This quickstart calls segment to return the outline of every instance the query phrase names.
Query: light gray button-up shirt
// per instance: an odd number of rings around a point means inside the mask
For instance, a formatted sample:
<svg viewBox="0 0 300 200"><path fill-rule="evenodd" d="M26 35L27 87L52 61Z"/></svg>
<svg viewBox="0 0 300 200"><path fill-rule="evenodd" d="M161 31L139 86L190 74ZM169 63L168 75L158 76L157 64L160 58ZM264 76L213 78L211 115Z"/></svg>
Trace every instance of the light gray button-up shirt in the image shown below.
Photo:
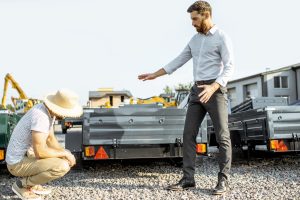
<svg viewBox="0 0 300 200"><path fill-rule="evenodd" d="M193 36L193 37L180 55L163 68L168 74L172 73L182 66L193 57L193 69L194 81L202 81L207 80L216 79L216 82L225 87L232 75L234 70L234 66L232 45L230 40L226 34L215 26L213 26L207 34L201 34L199 33Z"/></svg>

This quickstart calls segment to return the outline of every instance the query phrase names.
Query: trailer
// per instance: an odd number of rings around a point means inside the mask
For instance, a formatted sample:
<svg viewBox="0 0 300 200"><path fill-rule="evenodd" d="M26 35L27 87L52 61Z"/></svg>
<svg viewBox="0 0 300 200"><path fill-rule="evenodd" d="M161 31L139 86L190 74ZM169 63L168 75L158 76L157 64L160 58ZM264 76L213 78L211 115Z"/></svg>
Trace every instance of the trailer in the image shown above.
<svg viewBox="0 0 300 200"><path fill-rule="evenodd" d="M6 148L7 150L8 143L13 130L18 122L20 120L21 116L11 112L10 111L6 109L2 109L1 111L0 109L0 164L4 164L5 162Z"/></svg>
<svg viewBox="0 0 300 200"><path fill-rule="evenodd" d="M176 160L182 158L183 136L183 130L186 112L186 108L163 108L157 105L148 105L127 105L117 108L104 108L84 109L82 131L76 133L68 132L66 135L66 148L76 155L78 161L93 160L137 159L146 158L170 158ZM207 154L207 130L200 128L197 138L197 154Z"/></svg>
<svg viewBox="0 0 300 200"><path fill-rule="evenodd" d="M228 117L228 125L230 132L233 147L241 148L247 152L249 157L249 153L254 150L263 150L271 152L300 152L300 106L289 106L286 98L278 97L263 97L259 98L249 99L231 109L232 113ZM215 135L211 120L208 120L208 132L209 142L212 147L217 145L215 138Z"/></svg>

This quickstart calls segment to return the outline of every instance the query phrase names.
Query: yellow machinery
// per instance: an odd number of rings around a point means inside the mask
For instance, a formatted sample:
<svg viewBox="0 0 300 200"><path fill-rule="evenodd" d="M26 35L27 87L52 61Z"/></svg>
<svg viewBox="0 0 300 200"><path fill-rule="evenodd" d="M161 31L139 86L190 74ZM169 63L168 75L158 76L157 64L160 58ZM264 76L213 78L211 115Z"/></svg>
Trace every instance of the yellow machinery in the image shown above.
<svg viewBox="0 0 300 200"><path fill-rule="evenodd" d="M24 91L23 90L11 75L8 73L5 77L5 79L3 91L3 95L1 105L2 108L6 109L6 102L8 86L9 81L12 86L12 88L16 89L19 95L19 98L17 98L11 97L13 103L15 108L15 111L19 113L24 113L26 112L36 104L41 102L40 100L36 99L28 98Z"/></svg>
<svg viewBox="0 0 300 200"><path fill-rule="evenodd" d="M172 107L176 106L176 105L175 101L171 101L171 102L166 101L163 97L155 96L145 99L142 99L138 98L137 100L137 104L160 104L164 106L162 107Z"/></svg>
<svg viewBox="0 0 300 200"><path fill-rule="evenodd" d="M101 106L101 108L112 108L112 107L109 101L105 102L104 106Z"/></svg>
<svg viewBox="0 0 300 200"><path fill-rule="evenodd" d="M145 99L137 99L137 104L160 104L164 106L162 107L177 107L188 94L190 92L187 90L183 90L184 89L180 90L176 90L176 97L173 101L171 97L165 98L157 96L155 96Z"/></svg>

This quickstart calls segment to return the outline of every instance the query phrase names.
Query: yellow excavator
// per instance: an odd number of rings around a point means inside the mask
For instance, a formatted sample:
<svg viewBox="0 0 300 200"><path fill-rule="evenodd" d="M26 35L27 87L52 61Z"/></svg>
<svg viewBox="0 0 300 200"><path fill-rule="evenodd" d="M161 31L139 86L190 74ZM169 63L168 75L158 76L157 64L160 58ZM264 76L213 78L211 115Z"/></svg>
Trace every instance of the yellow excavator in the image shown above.
<svg viewBox="0 0 300 200"><path fill-rule="evenodd" d="M138 98L137 100L137 104L160 104L167 108L168 107L177 107L189 93L189 90L182 89L180 90L176 90L176 96L174 100L171 99L173 98L169 96L167 97L157 96L153 96L149 98L145 99Z"/></svg>
<svg viewBox="0 0 300 200"><path fill-rule="evenodd" d="M8 86L9 82L12 86L12 88L16 89L19 95L19 97L18 98L12 97L11 98L13 104L16 112L19 113L25 113L36 104L41 102L42 101L38 99L28 98L27 96L23 90L20 86L10 74L8 73L5 77L3 92L2 102L1 103L1 107L4 109L6 109L6 102Z"/></svg>
<svg viewBox="0 0 300 200"><path fill-rule="evenodd" d="M137 104L160 104L164 106L162 107L172 107L176 106L175 101L171 101L171 102L166 101L163 97L157 96L152 96L152 97L144 99L138 98L137 100Z"/></svg>

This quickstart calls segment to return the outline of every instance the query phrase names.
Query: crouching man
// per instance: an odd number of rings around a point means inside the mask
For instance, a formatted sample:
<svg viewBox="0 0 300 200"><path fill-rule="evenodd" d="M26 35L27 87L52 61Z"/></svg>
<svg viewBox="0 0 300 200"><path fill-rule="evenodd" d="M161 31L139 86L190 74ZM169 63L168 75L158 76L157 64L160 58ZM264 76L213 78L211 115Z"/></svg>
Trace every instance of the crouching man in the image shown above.
<svg viewBox="0 0 300 200"><path fill-rule="evenodd" d="M54 129L53 127L55 119L61 119L65 117L79 117L82 113L82 108L78 102L78 96L67 89L56 91L56 94L50 94L46 96L43 103L36 105L23 116L13 131L8 145L6 157L7 168L12 175L23 178L16 181L12 186L13 192L18 195L18 197L24 200L38 200L42 198L38 195L46 195L52 192L41 185L65 175L76 162L75 157L67 150L60 146L54 134Z"/></svg>

